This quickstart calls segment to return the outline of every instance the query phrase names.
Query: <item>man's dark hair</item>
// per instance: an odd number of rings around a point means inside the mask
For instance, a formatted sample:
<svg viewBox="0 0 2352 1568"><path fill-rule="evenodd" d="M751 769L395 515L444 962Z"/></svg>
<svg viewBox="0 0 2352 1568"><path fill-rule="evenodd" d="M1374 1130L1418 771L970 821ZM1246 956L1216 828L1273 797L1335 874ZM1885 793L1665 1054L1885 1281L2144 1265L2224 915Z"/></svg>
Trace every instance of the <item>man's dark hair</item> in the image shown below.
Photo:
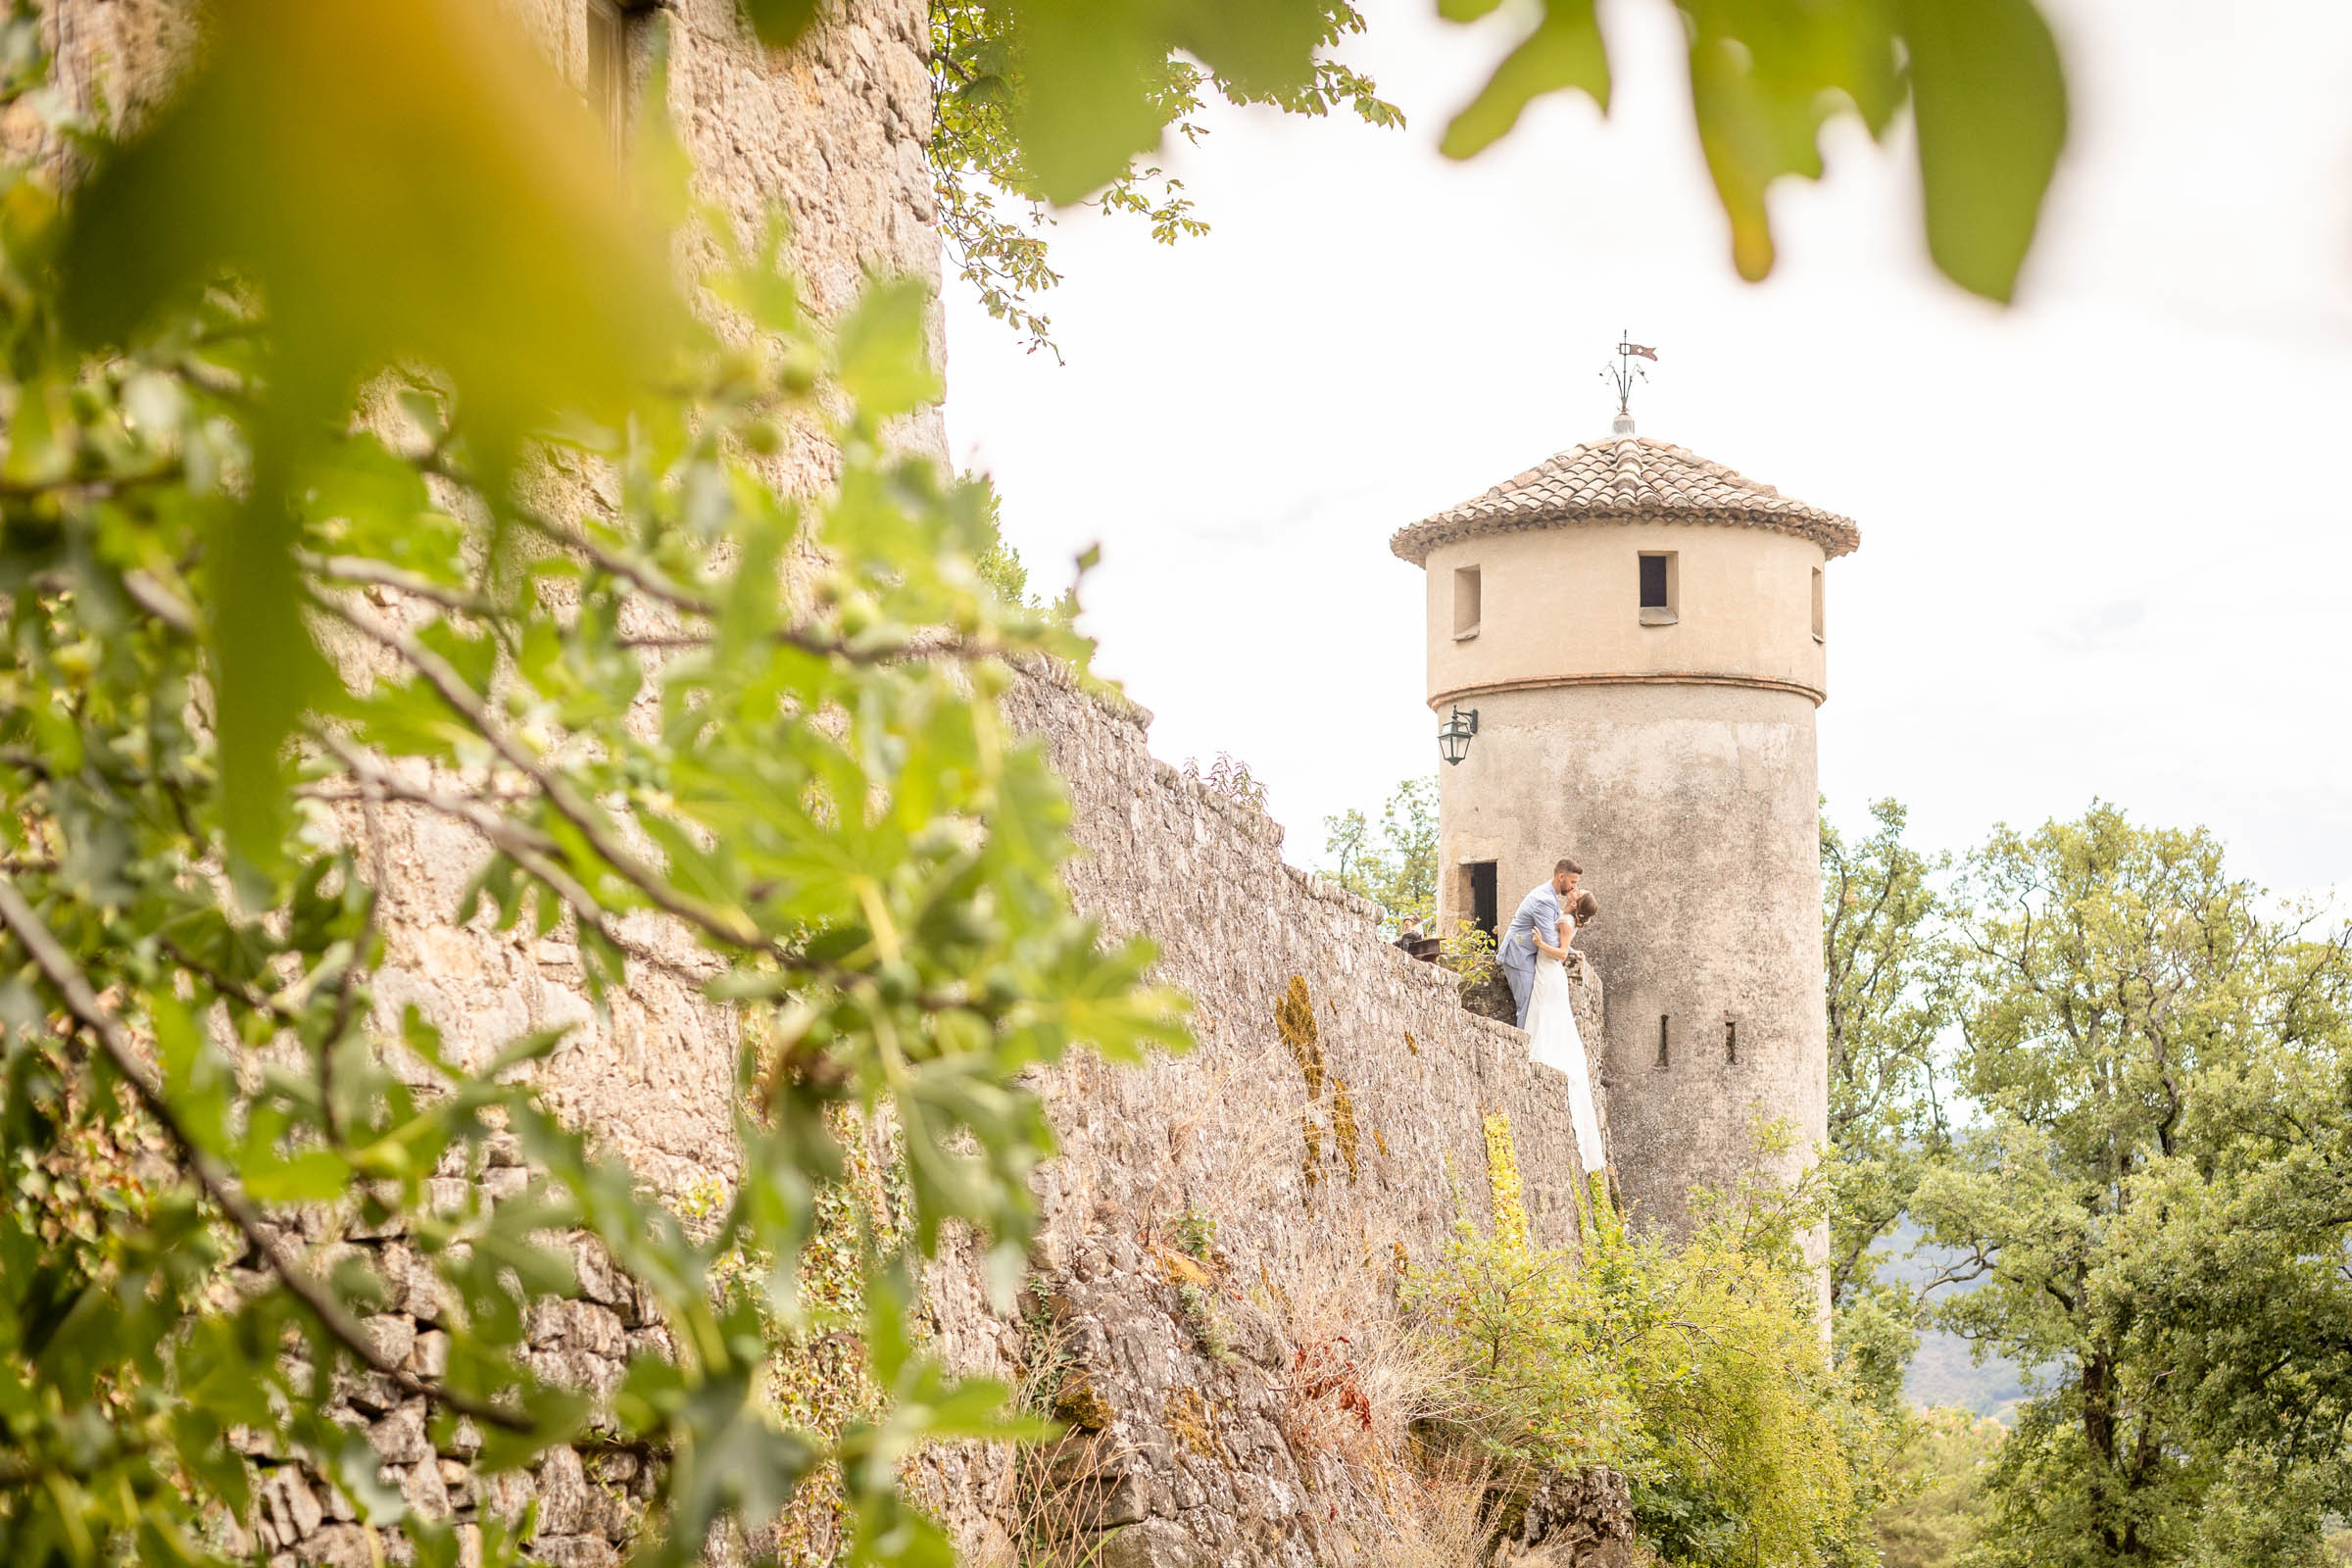
<svg viewBox="0 0 2352 1568"><path fill-rule="evenodd" d="M1562 858L1555 865L1554 872L1555 876L1563 873L1581 875L1582 867L1572 858Z"/></svg>

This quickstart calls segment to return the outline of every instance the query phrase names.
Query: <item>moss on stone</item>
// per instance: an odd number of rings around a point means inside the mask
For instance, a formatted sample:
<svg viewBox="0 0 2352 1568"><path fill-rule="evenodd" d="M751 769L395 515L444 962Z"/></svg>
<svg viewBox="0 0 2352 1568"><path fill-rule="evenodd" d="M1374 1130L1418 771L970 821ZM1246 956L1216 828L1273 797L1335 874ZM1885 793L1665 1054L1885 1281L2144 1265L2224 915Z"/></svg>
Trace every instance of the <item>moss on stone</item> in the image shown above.
<svg viewBox="0 0 2352 1568"><path fill-rule="evenodd" d="M1320 1097L1325 1071L1325 1061L1319 1041L1319 1033L1307 988L1302 976L1293 975L1283 1000L1276 1007L1276 1021L1279 1036L1292 1053L1305 1081L1310 1101Z"/></svg>
<svg viewBox="0 0 2352 1568"><path fill-rule="evenodd" d="M1182 1446L1200 1457L1218 1461L1221 1457L1211 1427L1209 1411L1197 1390L1187 1387L1170 1391L1163 1413L1164 1424Z"/></svg>
<svg viewBox="0 0 2352 1568"><path fill-rule="evenodd" d="M1522 1185L1508 1114L1491 1111L1484 1116L1494 1236L1499 1243L1524 1250L1529 1245L1529 1223L1522 1200Z"/></svg>
<svg viewBox="0 0 2352 1568"><path fill-rule="evenodd" d="M1360 1175L1358 1127L1352 1100L1343 1079L1334 1073L1330 1076L1333 1087L1333 1130L1339 1151L1347 1166L1350 1185L1356 1183Z"/></svg>
<svg viewBox="0 0 2352 1568"><path fill-rule="evenodd" d="M1117 1416L1108 1399L1091 1376L1081 1369L1073 1369L1062 1378L1052 1404L1052 1415L1071 1426L1088 1431L1101 1431L1110 1426Z"/></svg>

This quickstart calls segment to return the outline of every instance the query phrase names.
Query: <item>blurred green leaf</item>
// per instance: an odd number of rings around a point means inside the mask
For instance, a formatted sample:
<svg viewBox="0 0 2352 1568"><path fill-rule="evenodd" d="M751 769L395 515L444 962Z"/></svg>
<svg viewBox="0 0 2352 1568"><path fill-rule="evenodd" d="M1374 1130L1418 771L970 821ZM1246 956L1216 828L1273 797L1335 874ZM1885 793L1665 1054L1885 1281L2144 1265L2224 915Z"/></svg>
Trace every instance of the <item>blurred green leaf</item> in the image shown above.
<svg viewBox="0 0 2352 1568"><path fill-rule="evenodd" d="M1676 0L1688 38L1693 113L1704 158L1731 228L1734 266L1751 281L1767 275L1776 260L1767 201L1770 187L1784 175L1821 176L1820 129L1835 114L1857 113L1874 137L1884 138L1906 96L1915 105L1930 252L1938 268L1965 289L2006 301L2031 239L2066 129L2064 78L2051 33L2030 0ZM1510 131L1528 103L1546 92L1575 89L1608 107L1609 70L1592 0L1544 0L1537 26L1509 49L1479 92L1448 125L1441 150L1456 158L1472 156ZM1489 0L1439 0L1439 14L1454 21L1482 21L1499 8Z"/></svg>
<svg viewBox="0 0 2352 1568"><path fill-rule="evenodd" d="M902 279L871 287L841 324L838 336L838 375L843 385L869 416L879 419L903 414L936 399L942 390L925 346L923 329L928 294L914 279Z"/></svg>
<svg viewBox="0 0 2352 1568"><path fill-rule="evenodd" d="M741 0L744 11L762 42L773 48L786 48L798 42L815 22L822 8L823 0Z"/></svg>
<svg viewBox="0 0 2352 1568"><path fill-rule="evenodd" d="M1610 102L1610 74L1592 0L1544 0L1543 14L1534 29L1503 59L1474 100L1450 120L1440 146L1445 156L1457 159L1470 158L1509 132L1528 104L1539 95L1571 88L1587 92L1605 113ZM1450 20L1467 21L1486 14L1493 5L1474 5L1452 0L1440 8Z"/></svg>
<svg viewBox="0 0 2352 1568"><path fill-rule="evenodd" d="M1992 300L2010 300L2067 130L2067 98L2060 59L2049 27L2030 0L1902 0L1930 250L1938 268L1964 287Z"/></svg>

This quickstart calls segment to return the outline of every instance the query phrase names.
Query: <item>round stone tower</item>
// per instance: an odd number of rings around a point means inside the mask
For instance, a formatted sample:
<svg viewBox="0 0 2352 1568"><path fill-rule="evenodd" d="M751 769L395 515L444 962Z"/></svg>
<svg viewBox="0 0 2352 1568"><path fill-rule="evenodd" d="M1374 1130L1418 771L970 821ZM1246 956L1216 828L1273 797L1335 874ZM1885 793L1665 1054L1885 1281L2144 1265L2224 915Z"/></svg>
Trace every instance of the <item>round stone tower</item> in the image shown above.
<svg viewBox="0 0 2352 1568"><path fill-rule="evenodd" d="M1576 858L1602 910L1580 941L1605 985L1605 1046L1596 1050L1620 1187L1639 1219L1685 1230L1692 1187L1726 1188L1749 1165L1756 1118L1788 1122L1800 1144L1772 1164L1793 1176L1826 1135L1826 1023L1822 977L1815 710L1826 699L1824 565L1859 545L1856 526L1665 442L1637 436L1623 416L1612 438L1564 451L1474 499L1397 531L1392 550L1427 572L1428 703L1442 720L1462 713L1441 778L1439 918L1499 928L1563 857Z"/></svg>

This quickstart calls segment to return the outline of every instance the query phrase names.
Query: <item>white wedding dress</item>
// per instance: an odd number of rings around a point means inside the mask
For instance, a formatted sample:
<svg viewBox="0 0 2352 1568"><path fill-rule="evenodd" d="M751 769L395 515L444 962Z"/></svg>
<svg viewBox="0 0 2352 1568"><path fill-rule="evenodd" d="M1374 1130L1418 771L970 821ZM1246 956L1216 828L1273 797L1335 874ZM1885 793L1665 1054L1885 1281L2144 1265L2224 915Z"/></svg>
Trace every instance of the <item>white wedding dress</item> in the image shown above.
<svg viewBox="0 0 2352 1568"><path fill-rule="evenodd" d="M1539 953L1536 962L1527 1022L1533 1059L1563 1071L1569 1082L1573 1126L1586 1173L1601 1169L1606 1161L1589 1060L1575 1017L1565 962Z"/></svg>

